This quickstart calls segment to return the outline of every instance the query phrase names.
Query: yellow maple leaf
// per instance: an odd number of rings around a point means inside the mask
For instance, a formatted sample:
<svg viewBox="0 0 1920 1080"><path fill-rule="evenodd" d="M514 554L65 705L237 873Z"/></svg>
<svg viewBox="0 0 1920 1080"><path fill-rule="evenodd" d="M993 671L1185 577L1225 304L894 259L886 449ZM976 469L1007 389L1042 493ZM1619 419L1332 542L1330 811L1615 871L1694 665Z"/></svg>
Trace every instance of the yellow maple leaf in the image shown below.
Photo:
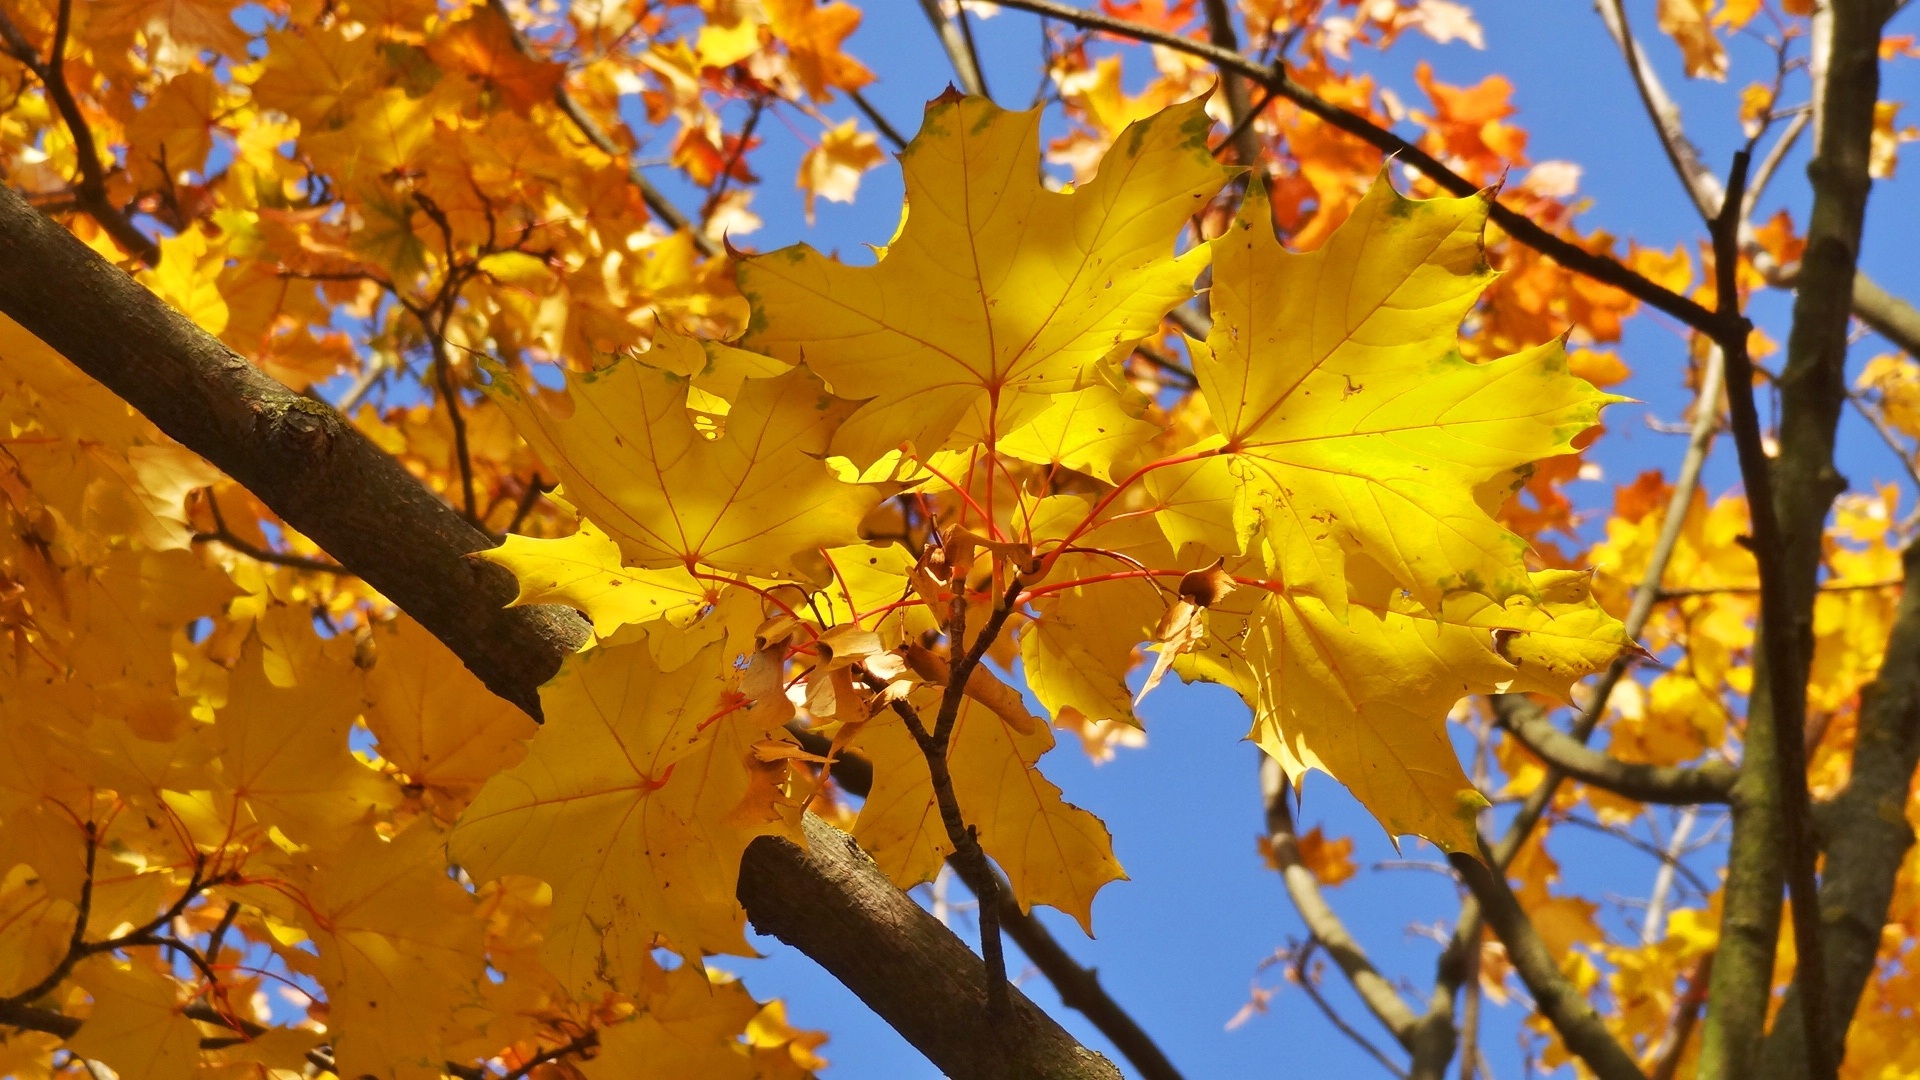
<svg viewBox="0 0 1920 1080"><path fill-rule="evenodd" d="M493 775L517 763L524 757L524 745L538 727L523 711L490 692L448 648L404 613L388 626L375 630L376 651L372 668L366 672L367 725L376 737L381 756L404 773L410 785L433 789L461 800Z"/></svg>
<svg viewBox="0 0 1920 1080"><path fill-rule="evenodd" d="M699 1077L703 1080L752 1080L759 1075L749 1047L738 1039L761 1008L738 982L701 969L696 961L664 974L665 987L647 998L643 1012L629 1020L601 1029L599 1054L579 1067L589 1080L623 1080L633 1076Z"/></svg>
<svg viewBox="0 0 1920 1080"><path fill-rule="evenodd" d="M126 965L102 955L88 960L76 972L76 978L94 998L92 1013L66 1046L78 1057L100 1061L125 1080L191 1080L199 1061L199 1028L184 1015L175 980L137 960Z"/></svg>
<svg viewBox="0 0 1920 1080"><path fill-rule="evenodd" d="M331 849L344 840L349 829L375 809L394 805L398 794L391 783L354 757L348 747L348 730L360 707L357 675L350 666L312 664L297 673L298 686L276 686L267 674L261 641L257 635L248 640L231 675L227 703L218 712L216 732L222 774L237 814L241 809L263 828L273 827L296 843Z"/></svg>
<svg viewBox="0 0 1920 1080"><path fill-rule="evenodd" d="M683 566L656 570L630 568L623 564L619 545L589 521L583 521L579 530L570 536L548 539L509 535L501 546L475 554L514 573L520 587L512 606L535 604L562 604L583 612L603 639L623 626L661 620L683 628L712 603L719 585L694 578Z"/></svg>
<svg viewBox="0 0 1920 1080"><path fill-rule="evenodd" d="M633 993L647 981L652 948L663 942L695 962L704 951L751 955L742 933L745 919L734 896L741 855L755 836L794 831L783 820L746 813L754 784L746 763L752 745L767 733L728 685L733 654L716 642L673 671L662 671L646 648L625 639L573 658L541 692L546 721L521 764L489 781L460 820L451 838L451 854L480 883L511 873L543 878L554 889L552 928L544 947L547 966L576 996L594 995L607 984Z"/></svg>
<svg viewBox="0 0 1920 1080"><path fill-rule="evenodd" d="M316 974L327 993L330 1038L343 1075L374 1076L389 1080L433 1080L445 1072L447 1033L457 1024L461 1007L477 1007L484 967L483 928L473 897L446 875L445 834L423 818L389 842L370 829L357 830L327 870L305 883L305 903L294 909L318 951Z"/></svg>
<svg viewBox="0 0 1920 1080"><path fill-rule="evenodd" d="M140 272L139 278L159 296L206 331L216 335L225 329L228 317L227 305L217 285L218 276L225 259L224 247L215 243L199 230L190 228L160 241L161 261L158 267Z"/></svg>
<svg viewBox="0 0 1920 1080"><path fill-rule="evenodd" d="M1103 160L1098 178L1067 195L1046 191L1041 182L1038 143L1039 111L1006 113L983 99L940 99L929 105L921 132L901 155L908 207L896 238L873 267L848 267L802 244L744 260L740 284L755 309L746 344L791 362L804 360L842 397L870 400L841 427L832 448L863 468L910 441L923 457L937 452L965 419L992 441L1053 395L1091 384L1098 364L1152 331L1170 308L1186 300L1208 253L1202 247L1174 257L1175 236L1229 173L1209 155L1205 136L1211 125L1199 100L1174 107L1130 128Z"/></svg>
<svg viewBox="0 0 1920 1080"><path fill-rule="evenodd" d="M1596 422L1601 406L1618 400L1571 375L1559 341L1485 363L1468 362L1457 353L1457 326L1489 280L1480 236L1489 201L1484 197L1411 201L1399 195L1382 175L1350 217L1317 252L1286 253L1274 235L1264 194L1252 187L1232 228L1213 242L1213 324L1207 343L1191 342L1198 381L1221 435L1192 449L1197 458L1148 475L1148 489L1167 506L1160 518L1176 548L1197 542L1216 551L1237 552L1260 530L1274 571L1290 591L1311 590L1339 608L1346 552L1365 552L1425 605L1464 588L1498 599L1533 590L1524 565L1526 542L1491 517L1518 470L1541 458L1572 451L1571 440Z"/></svg>
<svg viewBox="0 0 1920 1080"><path fill-rule="evenodd" d="M1446 715L1458 699L1474 693L1529 691L1566 698L1573 680L1604 667L1630 645L1622 627L1593 603L1584 574L1556 570L1535 575L1536 600L1519 594L1500 604L1475 593L1457 593L1434 612L1422 607L1377 564L1357 558L1349 562L1350 592L1343 612L1311 593L1239 589L1211 611L1210 641L1175 662L1184 677L1223 682L1241 693L1255 713L1250 738L1281 763L1296 787L1310 769L1327 772L1348 787L1392 835L1417 834L1450 851L1478 853L1476 815L1488 804L1465 777L1445 732Z"/></svg>
<svg viewBox="0 0 1920 1080"><path fill-rule="evenodd" d="M792 559L804 551L856 541L859 522L893 487L842 483L821 460L838 424L855 406L823 392L818 379L803 369L773 378L746 380L718 438L707 438L687 411L688 380L630 359L570 380L571 414L563 416L531 399L504 373L495 377L487 389L539 455L560 477L572 503L619 544L627 565L653 569L706 567L714 570L770 575L798 573Z"/></svg>
<svg viewBox="0 0 1920 1080"><path fill-rule="evenodd" d="M856 195L862 174L885 160L874 133L858 131L857 121L851 119L824 131L818 144L810 148L802 158L796 182L803 195L804 216L809 224L815 223L815 199L824 198L831 202L851 203Z"/></svg>
<svg viewBox="0 0 1920 1080"><path fill-rule="evenodd" d="M1071 914L1091 934L1091 903L1100 887L1126 876L1112 853L1110 834L1098 817L1061 799L1061 790L1038 772L1037 762L1056 742L1044 724L1019 733L988 708L965 699L955 722L948 756L954 794L964 819L978 829L981 847L1004 869L1023 912L1039 902ZM903 888L932 879L952 848L939 813L925 756L900 717L887 710L865 723L848 747L873 763L875 780L854 827L853 835L895 883ZM924 720L931 725L939 707L939 693L922 690L913 696Z"/></svg>

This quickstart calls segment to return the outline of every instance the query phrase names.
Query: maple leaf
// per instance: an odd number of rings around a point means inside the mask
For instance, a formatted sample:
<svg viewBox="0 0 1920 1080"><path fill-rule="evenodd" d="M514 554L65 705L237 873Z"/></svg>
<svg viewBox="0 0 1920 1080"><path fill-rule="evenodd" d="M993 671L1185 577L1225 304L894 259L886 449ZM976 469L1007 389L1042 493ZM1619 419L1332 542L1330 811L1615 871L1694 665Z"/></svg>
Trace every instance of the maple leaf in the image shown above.
<svg viewBox="0 0 1920 1080"><path fill-rule="evenodd" d="M376 737L380 755L406 775L409 784L463 798L495 774L522 760L525 741L533 737L537 726L523 711L490 692L448 648L411 618L401 615L389 626L375 631L376 657L366 676L367 701L366 724Z"/></svg>
<svg viewBox="0 0 1920 1080"><path fill-rule="evenodd" d="M1539 600L1517 594L1501 604L1475 593L1456 593L1437 610L1424 609L1377 564L1359 558L1349 561L1350 591L1342 610L1308 592L1239 589L1211 612L1209 641L1174 662L1182 676L1220 682L1236 689L1254 710L1251 739L1282 764L1296 788L1310 769L1326 772L1347 786L1392 835L1417 834L1450 851L1478 854L1477 814L1488 804L1463 774L1445 731L1446 715L1459 699L1473 693L1538 692L1565 699L1574 680L1603 668L1632 645L1620 624L1593 603L1586 574L1555 570L1537 575L1531 590Z"/></svg>
<svg viewBox="0 0 1920 1080"><path fill-rule="evenodd" d="M195 1074L199 1056L199 1029L184 1014L174 979L137 961L124 965L105 956L89 959L75 974L94 999L93 1011L67 1045L74 1054L105 1064L127 1080L187 1080Z"/></svg>
<svg viewBox="0 0 1920 1080"><path fill-rule="evenodd" d="M1005 870L1023 912L1040 902L1069 913L1090 933L1093 895L1108 882L1126 877L1112 852L1109 832L1097 817L1061 799L1061 790L1038 772L1037 760L1055 745L1053 735L1043 724L1019 733L988 708L968 699L959 708L948 753L955 798L966 821L978 829L981 847ZM895 883L903 887L931 880L952 848L938 810L926 759L903 721L888 710L863 725L848 747L874 764L875 781L855 823L853 835ZM914 698L923 716L932 717L939 708L939 694L920 691Z"/></svg>
<svg viewBox="0 0 1920 1080"><path fill-rule="evenodd" d="M451 839L451 854L479 883L514 873L541 878L553 887L553 916L544 954L549 968L575 995L593 995L607 984L631 992L646 982L651 949L663 941L696 963L702 952L750 953L742 935L744 919L734 895L741 855L754 837L793 831L782 819L752 813L749 747L767 734L726 684L733 655L717 642L674 671L661 671L648 650L629 641L601 646L571 660L540 693L546 721L521 764L489 781L459 821Z"/></svg>
<svg viewBox="0 0 1920 1080"><path fill-rule="evenodd" d="M796 183L803 193L804 216L809 224L813 224L816 197L842 203L853 203L862 174L885 160L885 154L879 149L875 134L859 131L855 121L849 120L826 130L818 143L803 156Z"/></svg>
<svg viewBox="0 0 1920 1080"><path fill-rule="evenodd" d="M218 756L229 795L258 824L279 829L295 841L325 847L340 844L348 830L374 809L392 806L398 796L391 783L355 758L348 748L348 730L360 707L356 673L351 667L316 662L297 672L298 686L277 686L267 675L263 646L257 636L249 638L231 675L226 705L218 711Z"/></svg>
<svg viewBox="0 0 1920 1080"><path fill-rule="evenodd" d="M446 874L445 834L422 819L388 842L370 829L358 831L342 848L335 867L305 883L306 903L296 908L299 920L318 948L317 977L327 991L333 1047L345 1074L399 1080L430 1080L445 1073L447 1035L462 1008L477 1008L484 967L483 930L473 898Z"/></svg>
<svg viewBox="0 0 1920 1080"><path fill-rule="evenodd" d="M462 72L496 86L512 107L524 115L534 104L551 99L565 75L565 64L531 59L516 47L511 26L491 8L479 7L466 18L452 24L428 43L427 54L437 63L450 70Z"/></svg>
<svg viewBox="0 0 1920 1080"><path fill-rule="evenodd" d="M505 374L497 375L487 389L519 431L560 476L570 501L617 542L628 565L654 569L707 567L717 571L798 575L793 558L804 551L856 541L860 519L894 489L888 485L843 483L821 460L837 426L855 405L823 392L818 379L802 369L775 378L747 379L725 420L725 433L711 439L697 427L687 408L690 385L686 379L629 359L569 381L572 411L564 416L529 399Z"/></svg>
<svg viewBox="0 0 1920 1080"><path fill-rule="evenodd" d="M847 3L833 2L817 6L817 0L765 0L764 6L767 22L774 35L787 45L795 72L811 98L816 101L827 101L832 89L856 90L872 82L874 77L863 65L842 51L842 43L859 25L863 14Z"/></svg>
<svg viewBox="0 0 1920 1080"><path fill-rule="evenodd" d="M622 1080L632 1076L693 1077L715 1080L752 1080L761 1075L747 1045L736 1040L761 1008L738 982L727 980L692 963L663 974L665 987L646 998L645 1011L627 1021L601 1029L599 1054L580 1069L589 1080Z"/></svg>
<svg viewBox="0 0 1920 1080"><path fill-rule="evenodd" d="M920 132L901 155L908 204L897 236L873 267L848 267L802 244L744 260L739 279L755 311L746 344L787 361L806 361L840 396L867 401L836 434L832 449L863 468L910 441L922 456L940 450L969 413L989 442L1023 418L1015 399L1071 391L1095 381L1095 368L1154 329L1168 310L1189 298L1206 251L1172 254L1173 241L1187 221L1229 174L1207 151L1209 121L1199 100L1176 106L1128 128L1103 161L1097 178L1068 194L1044 190L1037 146L1040 112L1006 113L983 99L961 98L931 102Z"/></svg>
<svg viewBox="0 0 1920 1080"><path fill-rule="evenodd" d="M1160 518L1176 548L1195 542L1219 552L1243 552L1256 530L1273 556L1270 567L1291 592L1312 591L1339 608L1346 551L1365 552L1421 602L1433 606L1450 593L1469 589L1496 599L1533 591L1523 558L1527 543L1490 516L1519 470L1540 458L1572 451L1572 439L1595 423L1601 407L1616 400L1570 374L1559 341L1484 364L1465 361L1457 351L1457 326L1490 278L1480 246L1487 197L1410 201L1397 194L1383 176L1321 249L1304 255L1285 252L1271 230L1265 196L1252 187L1232 228L1213 242L1213 325L1206 343L1191 342L1196 375L1220 435L1193 448L1198 459L1151 472L1147 488L1167 506Z"/></svg>
<svg viewBox="0 0 1920 1080"><path fill-rule="evenodd" d="M623 564L619 545L589 521L583 521L579 531L567 537L543 539L510 534L501 546L475 554L512 572L520 586L512 605L561 604L580 610L594 626L596 634L604 638L623 626L661 620L683 628L713 602L716 585L694 578L683 566L657 570L633 569Z"/></svg>

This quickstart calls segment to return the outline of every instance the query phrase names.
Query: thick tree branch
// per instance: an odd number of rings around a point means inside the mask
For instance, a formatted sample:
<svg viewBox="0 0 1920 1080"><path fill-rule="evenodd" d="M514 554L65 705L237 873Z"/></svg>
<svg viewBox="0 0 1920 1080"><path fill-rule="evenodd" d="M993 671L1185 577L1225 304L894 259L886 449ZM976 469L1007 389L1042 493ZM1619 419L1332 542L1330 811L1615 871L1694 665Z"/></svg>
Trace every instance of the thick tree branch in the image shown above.
<svg viewBox="0 0 1920 1080"><path fill-rule="evenodd" d="M144 413L163 430L246 486L281 517L435 633L496 693L538 717L538 689L587 634L585 622L571 610L550 606L502 607L517 592L510 573L466 555L493 543L325 404L297 395L202 331L9 190L0 190L0 310ZM1015 1038L1005 1039L987 1022L982 962L951 931L893 887L844 835L809 817L807 850L771 837L755 841L742 862L739 895L755 925L793 944L829 970L949 1075L962 1078L1004 1076L981 1054L1001 1045L1018 1074L1051 1077L1117 1077L1112 1065L1079 1045L1021 995L1014 994Z"/></svg>
<svg viewBox="0 0 1920 1080"><path fill-rule="evenodd" d="M1910 545L1903 558L1910 587L1901 597L1880 672L1862 694L1852 769L1846 788L1819 815L1826 856L1819 899L1830 1016L1850 1017L1874 968L1899 869L1914 841L1914 832L1899 809L1907 804L1912 777L1920 760L1920 587L1920 545ZM1802 986L1798 981L1790 988L1762 1055L1761 1077L1782 1080L1797 1076L1806 1057L1803 1027L1793 1019L1803 1006ZM1836 1030L1829 1053L1833 1061L1843 1058L1845 1031Z"/></svg>
<svg viewBox="0 0 1920 1080"><path fill-rule="evenodd" d="M1543 708L1523 696L1507 694L1491 698L1497 723L1543 761L1573 779L1640 802L1664 805L1690 805L1725 802L1738 772L1732 765L1714 758L1696 768L1659 766L1622 761L1591 747L1554 727Z"/></svg>
<svg viewBox="0 0 1920 1080"><path fill-rule="evenodd" d="M1411 1049L1418 1019L1394 985L1381 975L1325 898L1312 871L1301 862L1297 833L1289 802L1293 793L1278 762L1262 755L1261 781L1270 851L1278 867L1287 892L1305 924L1311 939L1333 959L1365 1006L1398 1043Z"/></svg>
<svg viewBox="0 0 1920 1080"><path fill-rule="evenodd" d="M1825 1060L1826 1003L1823 991L1815 859L1806 782L1805 716L1812 610L1821 535L1828 506L1843 484L1801 487L1776 499L1775 468L1769 460L1752 388L1755 376L1744 331L1719 338L1728 365L1730 423L1749 506L1751 541L1760 587L1758 645L1741 774L1735 790L1734 827L1723 913L1722 961L1715 968L1716 990L1725 985L1735 1002L1730 1023L1723 1023L1718 993L1709 1018L1702 1071L1739 1062L1735 1075L1746 1076L1758 1045L1730 1046L1727 1033L1744 1020L1763 1025L1780 914L1780 882L1784 878L1792 895L1796 947L1810 992L1803 1016L1810 1038L1806 1073L1816 1080L1832 1077L1836 1063ZM1738 315L1739 207L1749 163L1747 151L1737 153L1722 211L1714 226L1716 284L1722 313ZM1802 440L1782 452L1781 470L1822 460L1831 475L1831 441L1838 408L1825 428L1826 452L1820 455L1818 425L1802 426ZM1803 590L1794 555L1805 555L1810 542L1814 561L1806 567ZM1784 513L1785 505L1813 512L1810 539L1806 521ZM1840 362L1844 361L1845 308L1841 308Z"/></svg>
<svg viewBox="0 0 1920 1080"><path fill-rule="evenodd" d="M1456 197L1480 192L1480 185L1456 173L1416 145L1358 115L1338 107L1294 81L1281 66L1266 67L1233 50L1052 0L999 0L1003 5L1191 54L1211 62L1222 71L1239 74L1295 104L1299 109L1407 164ZM1608 256L1593 253L1551 232L1496 200L1489 208L1490 218L1517 241L1550 257L1564 267L1618 289L1708 334L1721 329L1720 317L1694 301L1657 284Z"/></svg>
<svg viewBox="0 0 1920 1080"><path fill-rule="evenodd" d="M1805 786L1802 725L1824 525L1833 500L1846 487L1832 460L1838 421L1846 399L1845 366L1851 310L1868 194L1873 114L1879 88L1879 36L1893 6L1885 0L1833 0L1818 7L1814 18L1815 144L1809 175L1815 192L1785 365L1777 382L1781 405L1778 461L1769 464L1760 445L1757 417L1748 392L1734 394L1736 433L1754 524L1754 546L1761 573L1761 653L1756 659L1742 774L1737 786L1720 950L1714 966L1699 1075L1714 1079L1754 1075L1769 1005L1783 875L1793 888L1807 1027L1806 1073L1816 1080L1832 1077L1845 1024L1827 1025L1818 903L1810 887L1813 852L1806 849L1800 814ZM1731 229L1723 224L1715 240L1722 268L1722 305L1731 302ZM1751 368L1735 362L1729 335L1729 385L1746 390Z"/></svg>
<svg viewBox="0 0 1920 1080"><path fill-rule="evenodd" d="M1601 1080L1645 1080L1636 1062L1610 1033L1585 996L1559 968L1557 959L1539 936L1502 875L1490 870L1491 852L1482 851L1488 863L1457 852L1448 859L1477 900L1487 922L1504 943L1509 958L1534 999L1535 1008L1551 1022L1562 1040Z"/></svg>

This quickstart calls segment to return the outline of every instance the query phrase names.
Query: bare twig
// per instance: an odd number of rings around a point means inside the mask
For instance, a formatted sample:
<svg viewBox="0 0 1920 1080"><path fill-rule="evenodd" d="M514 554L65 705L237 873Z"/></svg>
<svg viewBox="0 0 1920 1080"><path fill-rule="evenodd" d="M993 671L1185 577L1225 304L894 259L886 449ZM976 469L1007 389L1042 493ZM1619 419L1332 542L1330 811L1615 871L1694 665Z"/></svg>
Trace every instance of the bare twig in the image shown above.
<svg viewBox="0 0 1920 1080"><path fill-rule="evenodd" d="M1609 1031L1583 993L1560 970L1557 959L1538 934L1500 872L1490 870L1491 852L1482 851L1485 862L1463 853L1452 853L1448 859L1474 894L1487 921L1506 946L1508 956L1533 997L1536 1009L1552 1023L1567 1047L1603 1080L1645 1080L1639 1066Z"/></svg>
<svg viewBox="0 0 1920 1080"><path fill-rule="evenodd" d="M941 0L921 0L921 6L949 59L964 92L972 96L989 97L963 6L958 13L958 21L948 18L942 8Z"/></svg>
<svg viewBox="0 0 1920 1080"><path fill-rule="evenodd" d="M897 150L904 149L908 141L890 121L858 90L847 91L847 96L875 127L878 132Z"/></svg>
<svg viewBox="0 0 1920 1080"><path fill-rule="evenodd" d="M1331 1025L1370 1056L1394 1077L1405 1078L1407 1074L1405 1070L1363 1034L1349 1024L1320 992L1310 965L1314 951L1322 945L1315 938L1310 940L1296 951L1290 966L1294 980Z"/></svg>
<svg viewBox="0 0 1920 1080"><path fill-rule="evenodd" d="M226 522L211 489L206 492L208 506L216 528L210 532L196 533L193 538L195 543L215 542L256 561L296 569L353 576L352 572L336 563L263 548L234 534Z"/></svg>
<svg viewBox="0 0 1920 1080"><path fill-rule="evenodd" d="M1365 1006L1399 1043L1410 1048L1417 1018L1393 984L1381 975L1325 898L1315 877L1300 859L1296 828L1289 804L1291 789L1278 762L1263 755L1261 762L1261 782L1269 847L1288 894L1314 942L1324 949L1342 971Z"/></svg>

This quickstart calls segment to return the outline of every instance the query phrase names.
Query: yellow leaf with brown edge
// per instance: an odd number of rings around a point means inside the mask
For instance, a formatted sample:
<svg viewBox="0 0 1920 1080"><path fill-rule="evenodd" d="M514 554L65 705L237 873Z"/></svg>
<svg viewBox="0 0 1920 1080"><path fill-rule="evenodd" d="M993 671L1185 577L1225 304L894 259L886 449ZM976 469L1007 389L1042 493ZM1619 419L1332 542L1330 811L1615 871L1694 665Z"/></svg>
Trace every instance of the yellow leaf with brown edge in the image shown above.
<svg viewBox="0 0 1920 1080"><path fill-rule="evenodd" d="M1112 852L1109 831L1095 815L1062 800L1060 789L1037 771L1038 759L1054 746L1054 736L1044 724L1020 734L983 705L964 698L954 724L948 759L955 797L964 821L977 828L982 849L1004 869L1022 911L1043 903L1072 915L1090 935L1093 897L1106 883L1126 877ZM904 888L932 879L952 848L939 812L926 760L904 722L891 710L881 711L857 731L848 748L873 763L874 781L852 833L894 883ZM939 690L921 690L910 697L926 726L934 725L940 702Z"/></svg>
<svg viewBox="0 0 1920 1080"><path fill-rule="evenodd" d="M1146 484L1157 500L1179 507L1159 515L1175 548L1196 544L1224 554L1252 550L1274 553L1265 569L1294 592L1311 591L1338 610L1347 587L1343 566L1350 551L1374 559L1423 604L1465 589L1499 600L1533 591L1524 558L1527 542L1492 518L1518 468L1572 450L1572 439L1595 424L1602 406L1620 400L1571 375L1560 341L1480 364L1460 357L1458 327L1490 279L1481 236L1490 200L1483 196L1415 201L1400 196L1383 175L1324 246L1308 254L1287 253L1274 235L1263 189L1252 186L1235 222L1213 247L1212 328L1206 343L1191 342L1197 379L1220 434L1188 449L1196 458L1148 473Z"/></svg>
<svg viewBox="0 0 1920 1080"><path fill-rule="evenodd" d="M1174 239L1230 172L1212 159L1205 139L1212 123L1199 100L1179 105L1131 127L1108 154L1097 178L1069 194L1046 191L1040 180L1039 111L1004 112L986 100L942 98L929 104L921 131L901 155L908 204L897 235L874 266L848 267L802 244L742 261L740 282L755 311L744 343L782 359L807 362L839 395L866 402L838 431L832 450L864 468L909 442L924 459L942 449L963 421L996 438L1050 402L1048 396L1096 382L1101 364L1156 328L1167 311L1187 299L1208 254L1201 247L1175 257Z"/></svg>
<svg viewBox="0 0 1920 1080"><path fill-rule="evenodd" d="M761 834L798 835L789 819L756 807L752 747L780 723L762 723L733 686L733 653L717 642L674 671L662 671L631 630L614 641L573 658L540 692L546 721L521 764L489 781L456 825L449 847L454 859L481 885L508 873L541 878L553 888L553 914L543 954L548 969L576 996L596 995L609 986L633 993L648 980L652 949L662 942L697 964L702 953L752 954L743 937L744 916L734 895L742 853Z"/></svg>
<svg viewBox="0 0 1920 1080"><path fill-rule="evenodd" d="M487 391L562 482L572 503L619 544L626 565L650 569L696 568L772 576L800 576L793 559L802 553L858 541L860 522L893 486L842 483L821 460L836 429L855 404L826 393L812 373L798 369L775 378L746 379L718 437L710 438L697 427L687 408L689 380L632 360L621 360L597 372L569 377L571 411L565 414L534 400L504 373L496 371Z"/></svg>

